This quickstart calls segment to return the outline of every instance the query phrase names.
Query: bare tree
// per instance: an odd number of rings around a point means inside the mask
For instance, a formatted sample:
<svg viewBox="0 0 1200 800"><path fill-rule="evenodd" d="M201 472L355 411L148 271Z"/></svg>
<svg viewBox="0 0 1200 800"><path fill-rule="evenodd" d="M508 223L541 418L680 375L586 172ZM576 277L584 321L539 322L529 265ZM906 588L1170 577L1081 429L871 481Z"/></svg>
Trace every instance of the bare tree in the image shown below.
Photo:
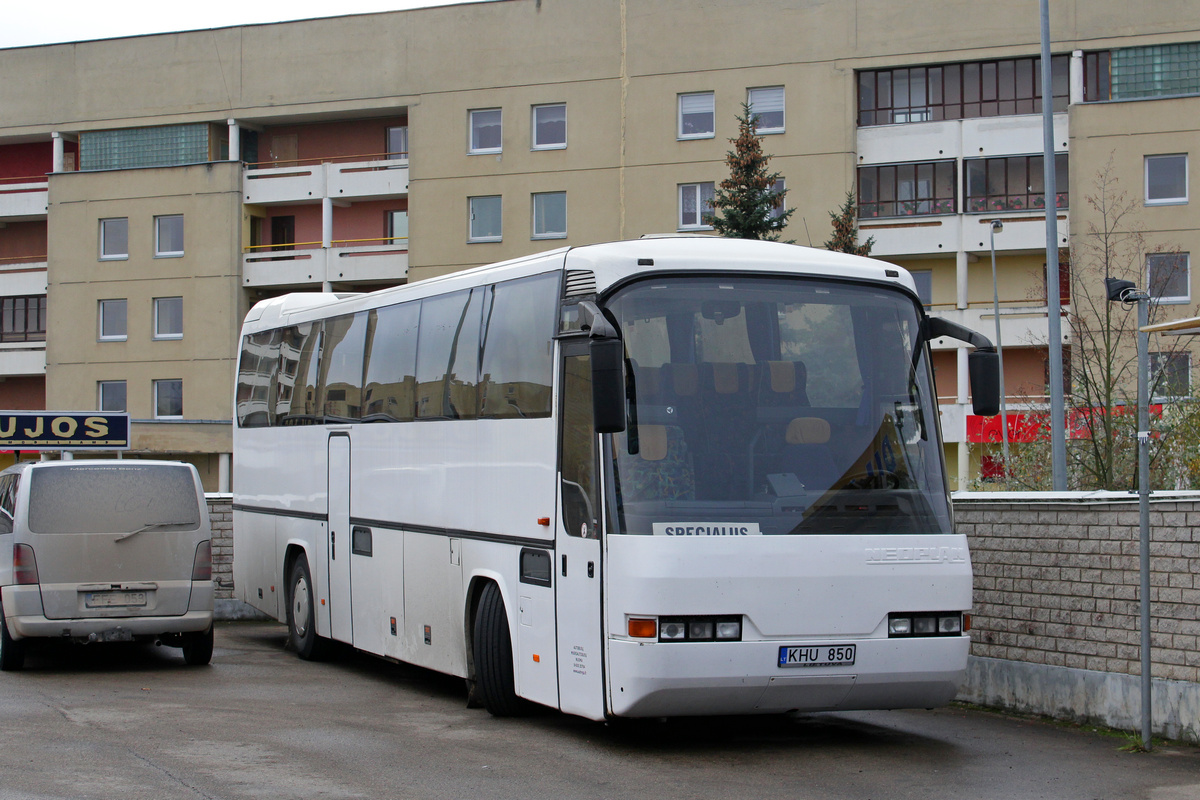
<svg viewBox="0 0 1200 800"><path fill-rule="evenodd" d="M1141 205L1119 186L1111 161L1096 175L1091 192L1083 199L1091 211L1086 230L1075 235L1069 257L1070 309L1063 314L1071 336L1064 386L1072 387L1067 402L1068 485L1075 489L1125 490L1137 488L1137 306L1109 302L1103 279L1113 277L1132 281L1137 287L1145 287L1147 258L1153 256L1155 267L1150 276L1150 323L1162 319L1165 307L1157 301L1180 279L1186 280L1186 261L1168 247L1148 247L1144 230L1137 216ZM1192 453L1200 418L1190 398L1182 398L1174 356L1186 352L1186 342L1176 337L1152 336L1150 351L1157 354L1151 369L1151 398L1163 398L1152 420L1151 483L1154 488L1180 488L1180 473L1194 460L1194 476L1200 479L1200 452ZM1006 484L1012 489L1050 489L1048 414L1031 414L1032 425L1023 438L1033 438L1014 450L1005 468Z"/></svg>

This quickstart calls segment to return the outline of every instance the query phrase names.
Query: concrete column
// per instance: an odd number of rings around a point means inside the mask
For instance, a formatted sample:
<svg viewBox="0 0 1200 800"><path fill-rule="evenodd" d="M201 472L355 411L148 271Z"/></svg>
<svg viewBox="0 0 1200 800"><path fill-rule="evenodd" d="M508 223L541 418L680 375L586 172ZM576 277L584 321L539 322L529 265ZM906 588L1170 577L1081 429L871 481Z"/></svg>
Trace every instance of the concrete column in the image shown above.
<svg viewBox="0 0 1200 800"><path fill-rule="evenodd" d="M968 359L968 346L961 345L956 348L957 371L956 402L959 404L965 404L969 402L969 382Z"/></svg>
<svg viewBox="0 0 1200 800"><path fill-rule="evenodd" d="M1069 103L1074 104L1082 103L1084 99L1084 76L1083 51L1077 50L1072 53L1069 70Z"/></svg>
<svg viewBox="0 0 1200 800"><path fill-rule="evenodd" d="M240 161L240 129L235 119L227 119L228 129L228 161Z"/></svg>
<svg viewBox="0 0 1200 800"><path fill-rule="evenodd" d="M331 253L333 224L333 199L327 196L322 198L322 246L325 259L325 279L322 284L322 291L327 292L333 291L329 277L333 257Z"/></svg>
<svg viewBox="0 0 1200 800"><path fill-rule="evenodd" d="M226 493L231 491L231 453L221 453L218 457L218 492Z"/></svg>
<svg viewBox="0 0 1200 800"><path fill-rule="evenodd" d="M51 132L53 148L52 165L52 172L59 173L64 171L65 153L65 146L63 136L58 132Z"/></svg>
<svg viewBox="0 0 1200 800"><path fill-rule="evenodd" d="M956 255L956 307L961 310L968 308L968 255L965 251L959 250Z"/></svg>
<svg viewBox="0 0 1200 800"><path fill-rule="evenodd" d="M74 460L74 455L72 451L63 450L60 455L60 460L66 461L70 461Z"/></svg>

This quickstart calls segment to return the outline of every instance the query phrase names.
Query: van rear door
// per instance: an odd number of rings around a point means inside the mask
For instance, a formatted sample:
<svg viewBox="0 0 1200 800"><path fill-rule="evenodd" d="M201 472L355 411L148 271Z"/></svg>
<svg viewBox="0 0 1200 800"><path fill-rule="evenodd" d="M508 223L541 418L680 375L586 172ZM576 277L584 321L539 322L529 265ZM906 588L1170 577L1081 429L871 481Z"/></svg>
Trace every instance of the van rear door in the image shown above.
<svg viewBox="0 0 1200 800"><path fill-rule="evenodd" d="M188 610L197 545L211 537L201 507L203 497L194 468L187 464L139 463L132 461L60 463L29 471L27 535L36 555L44 615L50 619L110 618L184 615Z"/></svg>

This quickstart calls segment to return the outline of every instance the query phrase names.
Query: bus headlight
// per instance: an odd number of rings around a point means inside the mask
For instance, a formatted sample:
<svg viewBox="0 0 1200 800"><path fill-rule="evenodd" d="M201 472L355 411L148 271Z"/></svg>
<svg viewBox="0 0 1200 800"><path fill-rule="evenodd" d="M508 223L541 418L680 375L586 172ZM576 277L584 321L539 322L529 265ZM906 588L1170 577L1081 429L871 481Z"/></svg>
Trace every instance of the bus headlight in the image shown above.
<svg viewBox="0 0 1200 800"><path fill-rule="evenodd" d="M741 623L739 619L738 621L721 621L716 623L716 638L720 640L741 640Z"/></svg>
<svg viewBox="0 0 1200 800"><path fill-rule="evenodd" d="M738 616L683 616L681 617L665 617L658 620L659 633L657 638L661 642L686 641L692 642L711 641L740 641L742 633L742 618Z"/></svg>
<svg viewBox="0 0 1200 800"><path fill-rule="evenodd" d="M686 625L681 621L669 621L661 620L659 635L660 640L685 640L686 636Z"/></svg>

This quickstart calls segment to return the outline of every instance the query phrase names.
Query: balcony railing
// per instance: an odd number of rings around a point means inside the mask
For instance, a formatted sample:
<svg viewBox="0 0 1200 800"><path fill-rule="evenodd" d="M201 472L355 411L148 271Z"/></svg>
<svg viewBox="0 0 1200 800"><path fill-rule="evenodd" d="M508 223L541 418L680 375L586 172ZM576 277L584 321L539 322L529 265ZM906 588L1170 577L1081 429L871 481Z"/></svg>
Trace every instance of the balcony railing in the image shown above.
<svg viewBox="0 0 1200 800"><path fill-rule="evenodd" d="M0 218L45 217L48 206L48 180L45 175L24 177L0 178Z"/></svg>
<svg viewBox="0 0 1200 800"><path fill-rule="evenodd" d="M243 285L247 287L299 286L327 283L400 283L407 279L408 261L408 237L382 237L373 239L335 240L330 248L323 248L321 242L306 242L281 245L277 244L248 247L243 257Z"/></svg>
<svg viewBox="0 0 1200 800"><path fill-rule="evenodd" d="M402 197L408 194L408 153L382 153L340 156L317 159L301 159L247 164L244 171L243 190L244 202L255 204L277 204L309 201L326 197L350 199L359 198Z"/></svg>

